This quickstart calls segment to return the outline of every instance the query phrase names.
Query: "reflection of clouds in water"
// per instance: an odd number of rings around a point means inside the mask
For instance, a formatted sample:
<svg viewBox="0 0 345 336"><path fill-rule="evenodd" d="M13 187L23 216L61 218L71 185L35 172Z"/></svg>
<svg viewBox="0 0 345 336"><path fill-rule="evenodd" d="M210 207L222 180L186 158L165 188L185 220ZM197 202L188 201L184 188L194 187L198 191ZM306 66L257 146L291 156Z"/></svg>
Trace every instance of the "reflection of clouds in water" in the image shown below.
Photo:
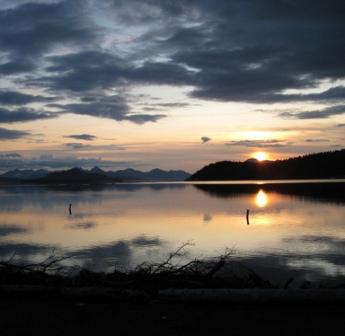
<svg viewBox="0 0 345 336"><path fill-rule="evenodd" d="M241 253L236 255L237 260L257 273L265 279L281 285L291 276L295 279L293 286L298 286L304 281L319 281L327 278L339 281L344 279L345 271L345 257L344 253L345 240L328 236L303 236L285 238L281 249L272 252L266 251L249 255ZM132 239L115 241L111 243L97 246L93 246L73 251L64 251L56 247L46 245L8 242L0 244L0 259L5 260L15 254L17 261L41 261L48 255L55 253L60 255L64 254L73 258L69 261L73 264L77 263L84 268L96 271L110 271L116 268L129 268L145 261L151 262L162 260L167 254L167 242L155 237L140 235ZM316 244L311 250L304 248L303 244L311 245ZM317 253L317 246L322 246L322 250ZM193 253L186 258L194 258ZM297 243L302 245L296 250Z"/></svg>
<svg viewBox="0 0 345 336"><path fill-rule="evenodd" d="M283 279L294 274L301 278L307 276L315 279L326 274L331 274L330 267L341 269L344 264L345 243L342 239L329 236L316 235L325 230L334 234L343 232L344 207L334 204L308 201L304 202L301 196L297 198L269 191L269 205L261 209L247 206L254 203L255 193L230 190L231 197L228 197L228 187L213 190L214 186L209 186L216 196L212 198L209 193L191 186L141 185L130 184L98 190L58 190L41 187L16 187L10 192L0 189L1 202L0 207L0 238L2 233L2 241L10 237L21 242L25 238L29 246L31 240L58 246L67 246L71 249L67 253L74 253L78 262L86 267L104 270L115 264L132 266L141 261L161 260L169 251L159 237L163 237L170 246L178 246L187 235L189 239L195 239L199 256L236 243L239 249L245 248L253 254L249 260L251 267L266 271L265 275L269 280L273 275L269 271L280 273ZM251 224L250 229L242 230L246 208L250 208ZM38 245L35 253L35 257L51 252L52 248L40 250ZM14 209L22 207L22 211L5 212L6 204ZM68 206L69 200L73 206L73 216L68 216ZM36 230L39 223L45 226L44 233ZM273 226L259 227L261 217L263 222ZM281 249L272 257L269 253L278 247ZM3 226L8 224L17 223L13 229ZM305 268L298 266L298 257ZM112 243L114 237L124 238ZM256 252L261 249L262 260ZM327 265L323 271L321 260ZM29 228L25 233L20 226ZM290 236L292 232L296 232L296 237ZM137 236L143 232L148 236ZM212 225L202 224L212 221ZM83 247L76 251L76 246ZM304 235L311 232L315 235ZM302 260L312 260L308 263Z"/></svg>
<svg viewBox="0 0 345 336"><path fill-rule="evenodd" d="M212 215L208 214L204 214L203 217L203 221L204 223L208 223L212 221Z"/></svg>
<svg viewBox="0 0 345 336"><path fill-rule="evenodd" d="M135 192L142 190L149 190L157 192L168 189L179 190L186 188L186 185L172 184L163 184L117 184L112 186L108 186L94 190L90 187L85 189L76 185L73 189L67 186L65 188L61 187L51 188L44 186L20 186L2 187L0 190L1 201L0 206L0 211L22 211L26 208L32 206L38 209L54 211L56 209L68 207L71 202L75 211L78 206L98 207L99 209L105 201L129 200L136 196Z"/></svg>
<svg viewBox="0 0 345 336"><path fill-rule="evenodd" d="M300 237L292 237L286 238L282 241L293 249L297 255L291 261L290 259L289 266L302 269L314 269L325 275L334 276L345 275L345 238L340 238L332 236L310 235L305 235Z"/></svg>
<svg viewBox="0 0 345 336"><path fill-rule="evenodd" d="M302 246L308 245L312 247L317 250L324 249L334 252L336 251L341 252L345 252L345 238L340 238L332 236L309 235L304 235L299 237L288 237L283 239L284 243L299 245L304 245Z"/></svg>
<svg viewBox="0 0 345 336"><path fill-rule="evenodd" d="M52 246L46 245L26 243L21 243L7 242L0 244L0 258L3 260L13 256L23 258L28 258L35 255L40 256L49 253L57 252L59 249Z"/></svg>
<svg viewBox="0 0 345 336"><path fill-rule="evenodd" d="M300 286L305 281L316 281L323 277L323 273L318 269L305 269L294 267L291 262L295 256L292 256L284 254L268 255L270 254L257 254L259 255L243 256L239 256L238 260L244 265L255 272L261 277L271 282L276 285L282 286L290 277L294 278L294 281L291 287Z"/></svg>
<svg viewBox="0 0 345 336"><path fill-rule="evenodd" d="M156 183L148 183L142 182L144 183L121 183L116 185L115 188L116 190L131 191L136 191L148 189L149 190L155 191L159 191L168 189L173 190L182 190L189 186L185 184L171 183L158 182Z"/></svg>
<svg viewBox="0 0 345 336"><path fill-rule="evenodd" d="M70 252L69 255L80 260L83 267L94 270L101 271L109 270L115 267L129 267L139 262L139 260L133 260L133 256L139 252L138 249L144 249L146 253L147 249L152 250L152 248L160 248L164 246L165 242L156 237L139 236L129 240L120 240L104 245L91 247ZM142 260L146 262L151 260Z"/></svg>
<svg viewBox="0 0 345 336"><path fill-rule="evenodd" d="M84 268L99 271L109 270L110 267L121 266L126 266L130 264L130 260L132 253L131 249L127 241L118 241L113 243L102 246L97 246L79 250L71 252L69 255L80 260Z"/></svg>
<svg viewBox="0 0 345 336"><path fill-rule="evenodd" d="M65 207L64 213L69 216L67 218L72 221L77 220L81 220L85 219L88 220L92 219L91 220L95 219L96 220L99 215L105 216L110 214L113 219L117 217L125 216L129 213L128 212L127 210L121 209L116 208L116 204L111 204L108 206L101 207L92 210L92 206L81 206L80 208L72 206L72 213L70 216L68 213L68 204L66 204L66 209Z"/></svg>
<svg viewBox="0 0 345 336"><path fill-rule="evenodd" d="M95 228L98 225L94 222L90 222L91 221L87 222L82 222L72 223L69 225L68 226L69 228L79 230L87 230Z"/></svg>
<svg viewBox="0 0 345 336"><path fill-rule="evenodd" d="M50 189L46 187L32 186L20 186L22 187L4 188L1 189L1 197L0 210L5 211L21 210L26 207L31 206L40 209L50 209L50 211L55 208L64 207L71 203L75 206L80 205L86 205L101 206L104 201L110 199L124 199L129 196L129 194L125 195L124 194L120 195L119 194L106 191L102 192L90 190L80 191L81 190L55 189Z"/></svg>
<svg viewBox="0 0 345 336"><path fill-rule="evenodd" d="M333 263L325 258L319 259L314 256L311 259L309 256L304 258L300 257L297 259L292 259L287 261L287 265L292 268L304 270L304 272L307 270L312 270L322 274L326 276L334 277L341 276L345 276L345 265L340 266Z"/></svg>
<svg viewBox="0 0 345 336"><path fill-rule="evenodd" d="M69 265L75 264L76 262L85 268L96 271L108 271L115 267L121 267L126 268L134 266L140 262L149 261L162 255L162 249L166 244L164 241L156 237L149 237L142 235L129 240L121 240L103 245L89 247L82 249L71 251L64 250L58 247L47 245L27 243L20 243L8 242L0 244L0 260L6 260L14 256L13 262L40 262L50 255L65 255L73 258L68 260Z"/></svg>
<svg viewBox="0 0 345 336"><path fill-rule="evenodd" d="M31 232L31 229L24 227L20 225L14 224L7 224L3 225L0 225L0 238L2 237L6 237L17 234L26 234Z"/></svg>
<svg viewBox="0 0 345 336"><path fill-rule="evenodd" d="M139 236L131 240L130 243L135 246L142 247L163 246L163 241L157 237L149 237L142 235L143 236Z"/></svg>
<svg viewBox="0 0 345 336"><path fill-rule="evenodd" d="M330 236L312 235L305 235L300 237L286 237L282 239L281 249L270 254L269 250L249 256L241 256L242 262L246 264L265 278L274 280L281 282L289 277L293 277L298 280L318 281L332 278L334 281L343 282L345 273L345 239Z"/></svg>

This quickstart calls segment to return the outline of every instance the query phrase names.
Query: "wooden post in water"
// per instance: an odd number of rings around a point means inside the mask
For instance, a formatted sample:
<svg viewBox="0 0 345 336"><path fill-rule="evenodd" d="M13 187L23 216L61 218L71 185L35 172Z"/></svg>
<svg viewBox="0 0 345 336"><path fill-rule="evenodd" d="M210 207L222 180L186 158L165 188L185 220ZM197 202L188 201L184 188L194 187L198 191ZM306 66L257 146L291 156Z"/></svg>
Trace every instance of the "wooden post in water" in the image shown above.
<svg viewBox="0 0 345 336"><path fill-rule="evenodd" d="M249 219L249 214L250 210L248 208L246 212L246 217L247 225L249 225L250 224Z"/></svg>
<svg viewBox="0 0 345 336"><path fill-rule="evenodd" d="M69 214L71 217L72 213L72 205L70 202L69 207Z"/></svg>

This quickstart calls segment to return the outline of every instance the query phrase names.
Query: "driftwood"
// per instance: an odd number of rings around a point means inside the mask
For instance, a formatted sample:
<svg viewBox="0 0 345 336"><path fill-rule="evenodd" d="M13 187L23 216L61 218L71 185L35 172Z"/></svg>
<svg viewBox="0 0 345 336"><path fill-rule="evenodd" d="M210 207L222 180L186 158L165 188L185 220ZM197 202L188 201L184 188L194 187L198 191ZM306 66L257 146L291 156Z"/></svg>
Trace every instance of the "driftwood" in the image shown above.
<svg viewBox="0 0 345 336"><path fill-rule="evenodd" d="M342 286L336 289L326 288L310 288L310 283L304 283L300 289L288 289L294 278L289 279L280 288L263 279L249 268L235 260L233 250L227 250L221 255L215 258L198 259L182 262L187 256L187 249L192 243L185 243L159 263L144 263L129 271L122 271L116 270L110 273L94 272L82 269L72 275L61 263L70 257L51 255L40 263L20 264L14 263L14 255L7 260L0 262L0 295L34 298L40 297L49 299L53 297L82 300L139 301L147 301L153 298L182 301L237 302L241 303L272 302L334 302L345 303L345 291Z"/></svg>
<svg viewBox="0 0 345 336"><path fill-rule="evenodd" d="M193 244L187 242L171 253L162 262L156 263L145 262L128 271L115 270L111 273L95 272L83 269L73 274L68 272L68 268L61 263L70 257L58 257L53 254L43 261L36 264L15 264L12 256L9 260L0 262L0 284L7 285L45 285L59 287L104 287L131 290L137 289L155 293L160 289L172 288L251 288L255 287L264 288L273 288L269 282L264 280L254 272L233 259L234 250L227 250L221 255L215 258L195 259L184 262L188 254L187 248Z"/></svg>
<svg viewBox="0 0 345 336"><path fill-rule="evenodd" d="M40 272L44 273L51 272L58 272L66 268L60 264L61 262L71 258L70 256L57 256L53 253L42 261L38 263L21 264L17 264L13 262L15 254L12 255L9 260L5 261L0 261L0 270L6 269L9 270L21 272Z"/></svg>

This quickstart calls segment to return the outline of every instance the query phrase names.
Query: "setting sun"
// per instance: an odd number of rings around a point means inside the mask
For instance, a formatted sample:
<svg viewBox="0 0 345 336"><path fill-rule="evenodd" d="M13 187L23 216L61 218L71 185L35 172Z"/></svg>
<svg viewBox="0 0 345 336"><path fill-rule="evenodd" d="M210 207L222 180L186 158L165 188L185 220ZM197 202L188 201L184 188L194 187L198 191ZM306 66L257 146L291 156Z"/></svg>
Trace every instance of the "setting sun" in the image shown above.
<svg viewBox="0 0 345 336"><path fill-rule="evenodd" d="M254 154L254 158L258 160L258 161L262 161L267 160L269 156L268 153L264 152L255 152Z"/></svg>

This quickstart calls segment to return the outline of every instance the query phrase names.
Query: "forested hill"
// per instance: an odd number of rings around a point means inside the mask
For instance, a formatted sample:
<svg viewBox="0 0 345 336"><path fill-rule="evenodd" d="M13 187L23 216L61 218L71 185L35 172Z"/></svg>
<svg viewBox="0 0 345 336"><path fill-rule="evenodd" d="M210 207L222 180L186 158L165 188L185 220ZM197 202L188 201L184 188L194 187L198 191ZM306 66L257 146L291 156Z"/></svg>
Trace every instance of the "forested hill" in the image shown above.
<svg viewBox="0 0 345 336"><path fill-rule="evenodd" d="M252 159L243 162L225 161L213 163L204 167L191 176L188 180L193 181L220 180L235 180L258 179L309 179L332 178L345 178L345 149L342 150L312 154L290 158L285 160L269 161L259 161Z"/></svg>
<svg viewBox="0 0 345 336"><path fill-rule="evenodd" d="M89 172L84 170L80 168L74 168L64 171L52 172L45 176L41 178L29 181L38 184L102 184L118 182L119 181L99 174Z"/></svg>

